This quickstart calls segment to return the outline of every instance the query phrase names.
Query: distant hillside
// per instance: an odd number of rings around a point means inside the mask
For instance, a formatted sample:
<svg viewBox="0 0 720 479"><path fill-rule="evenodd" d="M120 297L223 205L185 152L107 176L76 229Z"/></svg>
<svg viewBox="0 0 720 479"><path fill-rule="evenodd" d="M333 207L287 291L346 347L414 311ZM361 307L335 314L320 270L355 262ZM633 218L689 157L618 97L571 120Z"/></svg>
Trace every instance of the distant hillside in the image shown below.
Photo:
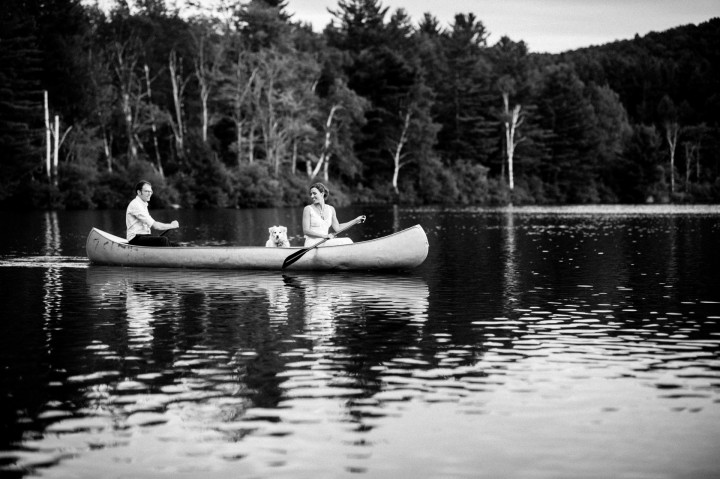
<svg viewBox="0 0 720 479"><path fill-rule="evenodd" d="M679 110L681 121L692 124L703 123L714 125L720 124L720 18L714 18L700 25L687 25L660 32L653 32L641 37L573 51L557 55L563 61L573 63L581 79L587 83L591 81L609 86L618 93L633 123L658 123L658 106L664 95L668 95Z"/></svg>

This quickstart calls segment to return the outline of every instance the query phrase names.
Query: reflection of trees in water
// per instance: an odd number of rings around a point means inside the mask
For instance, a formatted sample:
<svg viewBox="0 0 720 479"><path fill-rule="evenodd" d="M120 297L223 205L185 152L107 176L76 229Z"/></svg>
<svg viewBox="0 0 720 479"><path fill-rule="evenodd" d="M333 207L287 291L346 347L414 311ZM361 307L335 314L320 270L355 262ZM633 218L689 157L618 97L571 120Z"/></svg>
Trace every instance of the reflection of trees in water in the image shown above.
<svg viewBox="0 0 720 479"><path fill-rule="evenodd" d="M517 254L515 218L514 212L511 205L504 214L503 235L503 245L502 250L504 254L504 270L503 274L504 286L503 297L504 309L508 311L515 307L517 303L518 285L519 278L518 277Z"/></svg>
<svg viewBox="0 0 720 479"><path fill-rule="evenodd" d="M329 277L307 275L290 280L302 294L305 306L304 311L307 358L309 363L308 368L325 372L325 379L313 379L314 387L331 388L335 384L360 390L365 398L371 396L381 389L380 366L399 357L405 357L421 341L423 327L427 320L427 285L421 278L402 276L372 276L335 274Z"/></svg>
<svg viewBox="0 0 720 479"><path fill-rule="evenodd" d="M133 365L137 373L151 369L162 374L154 380L153 388L173 385L179 377L194 374L192 366L199 350L217 351L218 358L212 366L232 370L238 385L237 391L258 406L273 407L283 398L282 374L303 350L314 357L313 361L334 361L339 349L366 338L378 344L365 344L364 351L349 350L342 353L339 369L346 368L353 376L371 364L372 355L379 356L374 364L380 363L397 348L412 343L419 333L427 310L427 288L423 282L400 277L399 286L386 276L291 274L188 272L179 273L166 271L92 267L87 277L93 294L102 304L124 306L126 324L113 323L118 331L98 339L121 358L130 354L142 358Z"/></svg>
<svg viewBox="0 0 720 479"><path fill-rule="evenodd" d="M63 341L58 341L56 335L71 318L63 312L67 306L61 295L68 284L67 271L57 267L44 268L4 268L0 273L3 286L0 290L0 301L3 313L1 336L3 340L0 355L0 383L2 387L0 398L0 448L5 451L25 440L35 437L42 431L45 422L37 417L51 399L65 402L65 393L59 388L49 387L49 383L58 379L62 374ZM6 457L1 461L7 465L11 459Z"/></svg>
<svg viewBox="0 0 720 479"><path fill-rule="evenodd" d="M191 282L157 278L153 283L146 277L141 277L131 283L127 295L143 307L134 312L128 311L129 323L136 322L149 311L155 318L152 322L152 341L145 346L151 350L154 364L171 374L164 377L174 381L181 376L194 375L193 369L201 362L206 362L200 367L214 367L233 375L239 383L236 392L248 397L254 403L270 406L276 404L281 392L277 385L281 382L274 378L282 363L277 355L276 347L285 333L287 322L274 321L271 326L269 292L264 288L248 283L214 289L211 284L206 288L202 288L202 280ZM207 386L226 393L226 379L214 384L212 378ZM208 362L202 351L214 351ZM253 352L249 355L236 354L239 352ZM147 286L150 281L153 287Z"/></svg>
<svg viewBox="0 0 720 479"><path fill-rule="evenodd" d="M52 322L57 319L60 314L63 292L63 286L61 278L61 269L57 266L50 266L45 270L43 282L43 287L44 291L43 298L44 312L43 316L48 329L53 327ZM60 233L58 222L57 213L53 212L46 212L44 216L45 222L45 228L43 254L47 256L55 256L61 254Z"/></svg>
<svg viewBox="0 0 720 479"><path fill-rule="evenodd" d="M396 312L388 313L376 310L362 309L355 318L339 321L338 332L331 345L342 348L343 354L338 362L349 376L356 378L366 397L374 395L382 389L382 380L383 368L394 360L406 358L424 357L427 353L422 346L422 329L414 322L411 314Z"/></svg>

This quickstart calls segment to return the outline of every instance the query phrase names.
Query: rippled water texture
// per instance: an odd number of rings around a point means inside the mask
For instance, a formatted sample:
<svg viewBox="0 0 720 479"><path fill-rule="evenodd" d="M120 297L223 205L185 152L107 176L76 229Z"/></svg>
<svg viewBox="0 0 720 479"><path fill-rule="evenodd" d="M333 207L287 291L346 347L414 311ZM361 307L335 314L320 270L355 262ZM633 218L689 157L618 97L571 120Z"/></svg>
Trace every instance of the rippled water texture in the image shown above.
<svg viewBox="0 0 720 479"><path fill-rule="evenodd" d="M0 334L1 423L0 475L93 478L361 477L384 478L720 478L720 207L587 208L468 210L404 209L368 210L368 222L350 234L357 241L420 223L428 234L431 252L425 264L413 272L385 274L247 272L97 267L84 259L84 239L92 224L121 234L122 215L118 212L48 214L19 218L19 233L0 239L0 302L3 312ZM258 210L238 212L174 212L187 227L177 239L186 244L263 244L262 228L247 225L286 224L297 233L300 210ZM349 217L360 210L338 211Z"/></svg>

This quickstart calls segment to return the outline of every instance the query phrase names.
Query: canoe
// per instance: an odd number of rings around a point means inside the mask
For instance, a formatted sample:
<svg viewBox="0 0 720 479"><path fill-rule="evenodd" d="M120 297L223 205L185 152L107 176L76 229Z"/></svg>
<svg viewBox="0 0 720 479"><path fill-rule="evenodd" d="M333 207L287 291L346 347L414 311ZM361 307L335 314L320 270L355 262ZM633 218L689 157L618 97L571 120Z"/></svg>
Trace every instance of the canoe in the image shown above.
<svg viewBox="0 0 720 479"><path fill-rule="evenodd" d="M302 248L298 247L276 248L252 246L234 247L200 246L176 247L152 247L131 245L124 239L93 227L89 234L86 243L87 256L93 264L122 266L265 270L280 270L286 257ZM296 262L289 266L286 270L402 270L417 267L426 259L429 247L426 234L420 225L417 225L381 238L344 245L323 246L310 250Z"/></svg>

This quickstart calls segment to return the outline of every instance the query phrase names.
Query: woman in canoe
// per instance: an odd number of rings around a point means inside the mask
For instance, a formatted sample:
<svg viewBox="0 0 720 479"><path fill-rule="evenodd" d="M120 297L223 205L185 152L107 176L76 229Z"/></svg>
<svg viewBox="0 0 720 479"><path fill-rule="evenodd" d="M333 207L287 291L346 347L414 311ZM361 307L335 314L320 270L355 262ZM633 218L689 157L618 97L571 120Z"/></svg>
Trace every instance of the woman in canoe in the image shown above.
<svg viewBox="0 0 720 479"><path fill-rule="evenodd" d="M352 243L351 238L335 238L335 234L329 232L330 226L336 232L344 228L354 221L364 222L365 218L363 214L354 220L344 223L339 223L334 206L325 203L329 195L329 190L321 183L314 183L309 190L312 203L304 208L303 215L303 232L305 236L305 241L304 246L308 247L324 239L329 238L329 240L324 242L323 246L346 244Z"/></svg>

